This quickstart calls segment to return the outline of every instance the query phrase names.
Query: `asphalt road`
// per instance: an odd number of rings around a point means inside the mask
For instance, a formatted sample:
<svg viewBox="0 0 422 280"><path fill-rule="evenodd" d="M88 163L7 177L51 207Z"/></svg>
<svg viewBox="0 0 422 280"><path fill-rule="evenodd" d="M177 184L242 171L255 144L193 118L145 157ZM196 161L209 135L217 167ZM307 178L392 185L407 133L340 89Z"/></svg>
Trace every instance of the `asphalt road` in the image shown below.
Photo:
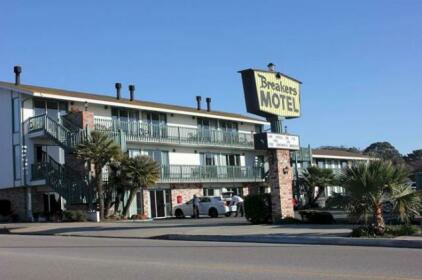
<svg viewBox="0 0 422 280"><path fill-rule="evenodd" d="M0 280L39 279L161 279L222 279L226 280L237 279L296 279L381 279L385 280L396 279L422 279L422 250L410 249L377 248L363 247L282 245L274 245L235 243L190 242L131 239L40 236L0 235Z"/></svg>

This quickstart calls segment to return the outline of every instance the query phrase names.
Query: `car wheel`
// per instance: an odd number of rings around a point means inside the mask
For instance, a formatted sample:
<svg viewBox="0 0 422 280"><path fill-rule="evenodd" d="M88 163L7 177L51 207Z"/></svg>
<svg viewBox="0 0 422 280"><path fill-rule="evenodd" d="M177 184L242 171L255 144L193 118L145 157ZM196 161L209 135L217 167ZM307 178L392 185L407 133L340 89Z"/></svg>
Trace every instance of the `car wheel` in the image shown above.
<svg viewBox="0 0 422 280"><path fill-rule="evenodd" d="M209 215L211 218L215 218L218 217L218 213L217 209L213 208L212 208L210 209L209 210Z"/></svg>
<svg viewBox="0 0 422 280"><path fill-rule="evenodd" d="M176 219L177 218L179 218L180 219L185 217L183 211L181 209L177 209L175 212Z"/></svg>

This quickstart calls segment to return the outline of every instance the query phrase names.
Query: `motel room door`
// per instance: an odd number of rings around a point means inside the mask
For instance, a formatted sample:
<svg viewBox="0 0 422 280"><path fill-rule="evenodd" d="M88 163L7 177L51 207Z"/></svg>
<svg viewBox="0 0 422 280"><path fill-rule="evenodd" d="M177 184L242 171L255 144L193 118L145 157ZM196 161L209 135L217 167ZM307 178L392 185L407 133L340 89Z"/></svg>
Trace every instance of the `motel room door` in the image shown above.
<svg viewBox="0 0 422 280"><path fill-rule="evenodd" d="M151 190L150 193L151 218L167 217L172 215L171 207L171 203L170 190L166 189L159 189L155 190Z"/></svg>

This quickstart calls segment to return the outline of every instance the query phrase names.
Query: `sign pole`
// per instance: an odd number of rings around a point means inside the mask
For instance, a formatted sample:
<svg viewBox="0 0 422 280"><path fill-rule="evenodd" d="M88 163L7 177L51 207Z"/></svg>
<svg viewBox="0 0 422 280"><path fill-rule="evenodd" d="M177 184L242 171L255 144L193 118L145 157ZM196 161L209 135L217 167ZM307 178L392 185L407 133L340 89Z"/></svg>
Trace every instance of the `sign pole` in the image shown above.
<svg viewBox="0 0 422 280"><path fill-rule="evenodd" d="M269 171L268 182L271 187L272 213L272 219L275 223L287 217L294 217L293 192L293 174L291 166L290 150L300 150L299 136L283 133L283 120L300 117L301 113L300 102L300 88L301 82L280 72L275 72L275 64L269 63L268 70L248 69L238 71L241 73L247 111L250 113L262 116L271 124L271 132L255 134L254 139L255 149L267 150L269 162Z"/></svg>

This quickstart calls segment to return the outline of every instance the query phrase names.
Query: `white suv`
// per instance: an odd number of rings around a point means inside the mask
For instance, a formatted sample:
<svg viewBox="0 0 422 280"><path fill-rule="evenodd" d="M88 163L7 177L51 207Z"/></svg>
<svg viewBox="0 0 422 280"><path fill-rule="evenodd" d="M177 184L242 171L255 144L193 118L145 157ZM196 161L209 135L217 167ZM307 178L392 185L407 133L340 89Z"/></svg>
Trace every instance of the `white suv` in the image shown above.
<svg viewBox="0 0 422 280"><path fill-rule="evenodd" d="M206 215L214 218L220 215L224 215L229 212L229 208L225 204L221 197L215 196L206 196L202 197L199 197L199 215ZM178 218L183 218L186 216L193 216L193 209L192 200L185 203L177 205L173 207L173 215Z"/></svg>

